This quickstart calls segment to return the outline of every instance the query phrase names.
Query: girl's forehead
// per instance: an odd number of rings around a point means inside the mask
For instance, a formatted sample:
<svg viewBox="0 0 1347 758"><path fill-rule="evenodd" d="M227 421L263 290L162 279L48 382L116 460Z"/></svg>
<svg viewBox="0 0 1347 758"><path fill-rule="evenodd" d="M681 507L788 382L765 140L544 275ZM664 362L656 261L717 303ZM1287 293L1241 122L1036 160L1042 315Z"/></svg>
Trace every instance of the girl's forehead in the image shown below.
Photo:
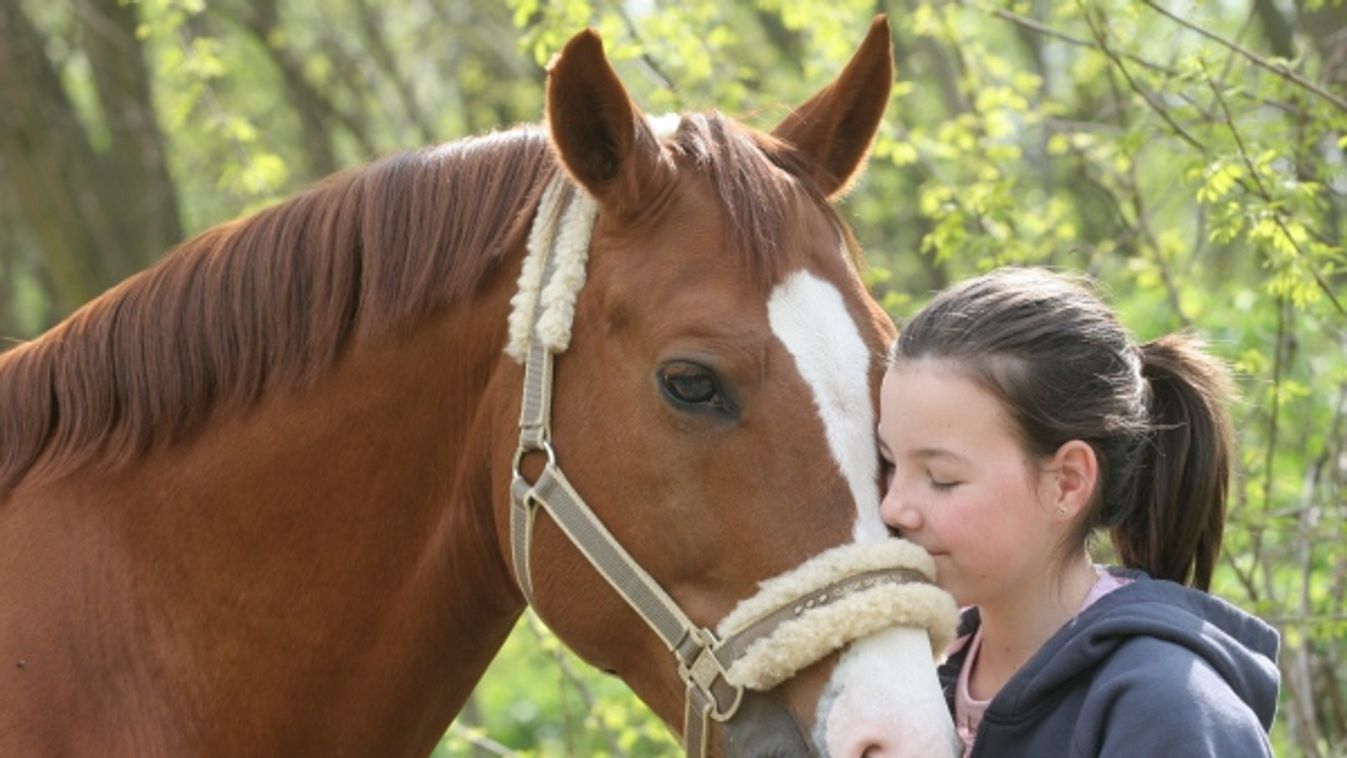
<svg viewBox="0 0 1347 758"><path fill-rule="evenodd" d="M1008 417L999 399L968 377L948 360L923 359L897 361L886 374L881 391L880 435L890 445L898 442L909 448L919 448L934 444L973 447L1000 446L1007 441L1014 442Z"/></svg>
<svg viewBox="0 0 1347 758"><path fill-rule="evenodd" d="M937 358L918 358L914 359L901 359L893 363L886 373L883 386L894 401L900 401L920 398L927 401L936 400L953 400L978 398L986 402L997 403L992 395L968 377L967 373L956 360Z"/></svg>

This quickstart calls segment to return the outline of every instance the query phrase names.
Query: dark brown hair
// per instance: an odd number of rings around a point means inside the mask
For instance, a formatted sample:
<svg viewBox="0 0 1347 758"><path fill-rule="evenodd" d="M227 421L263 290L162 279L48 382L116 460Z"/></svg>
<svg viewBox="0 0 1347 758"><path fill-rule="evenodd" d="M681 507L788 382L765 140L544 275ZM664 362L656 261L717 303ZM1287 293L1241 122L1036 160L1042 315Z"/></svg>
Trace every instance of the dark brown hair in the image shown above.
<svg viewBox="0 0 1347 758"><path fill-rule="evenodd" d="M1015 424L1025 449L1036 458L1047 458L1069 440L1082 440L1093 448L1100 468L1095 494L1063 546L1065 556L1081 548L1096 529L1107 530L1123 564L1154 576L1207 589L1221 545L1233 442L1226 402L1230 386L1227 371L1192 338L1175 334L1137 347L1111 310L1084 281L1040 269L1006 268L962 283L939 294L901 333L893 354L894 361L927 358L951 360L966 376L998 398Z"/></svg>

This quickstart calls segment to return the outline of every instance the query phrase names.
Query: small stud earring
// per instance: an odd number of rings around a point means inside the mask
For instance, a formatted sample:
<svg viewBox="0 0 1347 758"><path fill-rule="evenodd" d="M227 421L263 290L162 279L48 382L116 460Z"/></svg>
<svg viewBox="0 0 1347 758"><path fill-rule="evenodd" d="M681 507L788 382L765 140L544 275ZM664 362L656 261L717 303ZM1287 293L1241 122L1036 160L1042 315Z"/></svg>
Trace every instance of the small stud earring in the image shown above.
<svg viewBox="0 0 1347 758"><path fill-rule="evenodd" d="M1067 514L1067 508L1063 505L1059 505L1056 510L1056 512L1059 517L1065 517Z"/></svg>

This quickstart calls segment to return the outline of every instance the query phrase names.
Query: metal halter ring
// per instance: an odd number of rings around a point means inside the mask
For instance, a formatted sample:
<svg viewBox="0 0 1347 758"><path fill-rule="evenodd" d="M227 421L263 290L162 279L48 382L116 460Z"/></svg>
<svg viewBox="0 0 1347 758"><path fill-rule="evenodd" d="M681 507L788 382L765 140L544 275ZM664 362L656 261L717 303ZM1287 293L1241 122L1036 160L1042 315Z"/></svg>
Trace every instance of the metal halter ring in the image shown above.
<svg viewBox="0 0 1347 758"><path fill-rule="evenodd" d="M527 448L522 444L517 448L512 461L512 468L514 483L523 482L528 485L533 485L525 479L520 468L523 458L528 454L541 451L546 454L549 466L555 467L557 463L556 454L548 439L545 438Z"/></svg>

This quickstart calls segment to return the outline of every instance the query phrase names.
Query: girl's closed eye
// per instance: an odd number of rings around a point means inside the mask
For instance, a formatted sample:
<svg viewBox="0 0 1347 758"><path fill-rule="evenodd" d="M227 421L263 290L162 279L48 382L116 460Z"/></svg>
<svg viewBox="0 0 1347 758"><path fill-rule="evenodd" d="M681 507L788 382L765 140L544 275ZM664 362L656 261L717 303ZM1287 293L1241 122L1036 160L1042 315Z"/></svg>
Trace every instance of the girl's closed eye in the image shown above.
<svg viewBox="0 0 1347 758"><path fill-rule="evenodd" d="M939 492L947 492L953 489L962 483L958 480L941 478L927 471L927 477L930 484L933 489Z"/></svg>

